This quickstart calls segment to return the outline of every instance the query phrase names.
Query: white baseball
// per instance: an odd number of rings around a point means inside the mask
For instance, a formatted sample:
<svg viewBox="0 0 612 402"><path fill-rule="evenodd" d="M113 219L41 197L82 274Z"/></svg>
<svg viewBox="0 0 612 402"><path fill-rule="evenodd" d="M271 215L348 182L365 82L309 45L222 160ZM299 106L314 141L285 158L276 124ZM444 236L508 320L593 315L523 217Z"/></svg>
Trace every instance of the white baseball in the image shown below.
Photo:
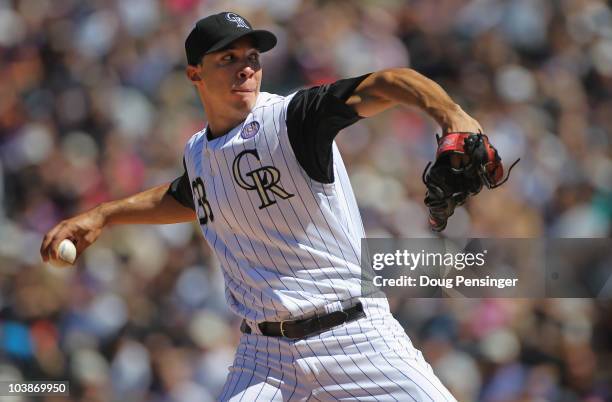
<svg viewBox="0 0 612 402"><path fill-rule="evenodd" d="M67 267L72 265L75 261L77 252L74 244L68 239L64 239L58 246L58 251L59 259L50 258L50 262L52 266L59 267Z"/></svg>

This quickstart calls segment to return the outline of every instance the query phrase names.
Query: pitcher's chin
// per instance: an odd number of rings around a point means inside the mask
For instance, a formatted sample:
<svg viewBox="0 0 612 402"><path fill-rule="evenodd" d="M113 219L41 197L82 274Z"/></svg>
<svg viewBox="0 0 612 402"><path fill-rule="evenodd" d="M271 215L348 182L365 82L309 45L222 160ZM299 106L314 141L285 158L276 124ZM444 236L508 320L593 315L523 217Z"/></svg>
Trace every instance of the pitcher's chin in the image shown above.
<svg viewBox="0 0 612 402"><path fill-rule="evenodd" d="M241 104L246 108L250 110L254 107L255 103L256 103L257 95L256 91L244 91L232 90L232 94L239 104Z"/></svg>

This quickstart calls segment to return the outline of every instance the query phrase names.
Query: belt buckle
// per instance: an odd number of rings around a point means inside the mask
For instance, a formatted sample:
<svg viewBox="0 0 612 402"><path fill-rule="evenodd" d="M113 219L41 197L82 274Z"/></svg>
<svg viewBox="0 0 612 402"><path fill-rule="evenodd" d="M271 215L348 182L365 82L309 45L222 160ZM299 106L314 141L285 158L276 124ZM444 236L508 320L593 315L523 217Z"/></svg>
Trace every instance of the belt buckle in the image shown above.
<svg viewBox="0 0 612 402"><path fill-rule="evenodd" d="M290 338L286 336L284 332L284 323L288 321L289 320L281 320L280 324L280 328L281 336L286 338Z"/></svg>
<svg viewBox="0 0 612 402"><path fill-rule="evenodd" d="M287 320L283 320L281 321L280 322L280 328L281 335L282 337L291 340L295 340L302 339L302 337L291 337L285 334L284 324L287 322L293 322L295 323L297 321Z"/></svg>

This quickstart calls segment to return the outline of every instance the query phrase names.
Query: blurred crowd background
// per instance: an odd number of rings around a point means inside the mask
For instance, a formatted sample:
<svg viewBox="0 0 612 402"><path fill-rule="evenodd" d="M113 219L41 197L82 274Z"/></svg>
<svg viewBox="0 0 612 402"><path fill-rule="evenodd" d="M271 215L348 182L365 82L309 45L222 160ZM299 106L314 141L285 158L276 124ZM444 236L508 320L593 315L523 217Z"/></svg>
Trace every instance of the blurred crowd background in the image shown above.
<svg viewBox="0 0 612 402"><path fill-rule="evenodd" d="M270 29L279 37L278 47L263 56L263 91L288 94L299 88L394 66L409 66L440 83L463 108L479 120L507 164L521 157L508 183L498 189L483 192L452 217L447 231L450 236L495 237L611 237L612 205L612 11L604 0L405 0L352 1L262 0L218 1L177 0L0 0L0 311L0 379L70 380L71 397L44 399L60 401L123 401L184 402L213 400L222 387L239 335L237 319L227 312L219 269L195 224L112 227L80 258L77 269L56 270L42 264L38 252L43 234L57 222L108 200L120 198L180 176L183 147L188 137L205 126L206 117L185 74L184 38L197 18L227 9L246 16L254 26ZM441 378L460 401L510 402L515 401L612 401L612 301L590 299L392 299L393 311ZM419 237L427 235L421 171L434 154L436 124L416 110L399 107L345 129L336 139L347 164L369 236Z"/></svg>

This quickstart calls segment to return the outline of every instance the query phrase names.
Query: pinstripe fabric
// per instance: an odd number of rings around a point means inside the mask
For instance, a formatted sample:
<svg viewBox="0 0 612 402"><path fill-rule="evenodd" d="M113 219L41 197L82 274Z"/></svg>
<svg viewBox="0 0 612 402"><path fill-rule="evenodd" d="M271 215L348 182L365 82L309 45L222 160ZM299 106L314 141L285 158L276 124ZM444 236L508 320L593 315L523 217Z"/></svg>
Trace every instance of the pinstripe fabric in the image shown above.
<svg viewBox="0 0 612 402"><path fill-rule="evenodd" d="M215 252L222 266L228 304L235 313L251 322L272 321L309 316L317 312L339 310L341 301L361 296L359 243L364 234L362 222L341 156L333 144L335 183L325 184L311 180L298 163L288 138L285 120L287 106L292 98L260 92L256 105L245 121L224 136L209 140L204 129L192 137L185 148L185 161L190 181L202 180L207 201L215 218L201 225L204 236ZM264 184L276 180L270 168L278 172L277 192L269 190L265 193L274 203L262 208L263 200L255 185L255 175L260 174ZM253 137L241 136L241 130L256 121L260 128ZM199 216L205 212L195 199L195 203ZM285 199L279 196L283 191L291 196Z"/></svg>
<svg viewBox="0 0 612 402"><path fill-rule="evenodd" d="M229 373L225 388L219 398L223 401L398 401L436 402L456 401L435 375L430 365L425 362L422 355L412 344L397 321L390 315L386 299L361 299L368 317L335 328L322 334L298 341L291 341L259 335L243 335L233 364Z"/></svg>
<svg viewBox="0 0 612 402"><path fill-rule="evenodd" d="M256 105L245 121L220 138L208 140L205 129L194 135L185 146L185 160L188 176L193 185L204 187L192 192L203 235L220 261L226 286L226 299L232 311L247 321L255 333L243 335L223 390L218 399L224 401L326 401L349 400L378 401L454 401L389 311L386 299L365 298L361 293L360 239L365 237L362 221L341 155L333 143L334 183L326 184L313 181L298 163L288 137L286 122L287 108L292 98L260 92ZM359 300L363 302L367 317L297 342L262 336L258 332L257 322L300 318L339 310Z"/></svg>

